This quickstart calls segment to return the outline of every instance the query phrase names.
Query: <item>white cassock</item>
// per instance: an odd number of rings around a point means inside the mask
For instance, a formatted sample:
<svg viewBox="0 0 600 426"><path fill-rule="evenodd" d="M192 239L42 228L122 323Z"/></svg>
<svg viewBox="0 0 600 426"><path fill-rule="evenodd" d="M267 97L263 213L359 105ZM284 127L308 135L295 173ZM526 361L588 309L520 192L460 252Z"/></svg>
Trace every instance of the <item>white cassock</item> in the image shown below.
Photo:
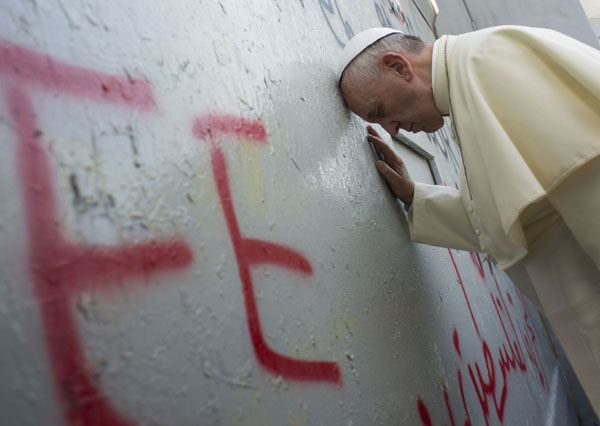
<svg viewBox="0 0 600 426"><path fill-rule="evenodd" d="M433 91L436 108L451 115L453 136L461 148L464 166L461 176L461 189L417 183L409 221L411 240L418 242L484 253L508 273L525 294L540 307L548 318L596 412L600 411L600 51L551 30L504 25L457 36L444 36L435 42L433 56Z"/></svg>

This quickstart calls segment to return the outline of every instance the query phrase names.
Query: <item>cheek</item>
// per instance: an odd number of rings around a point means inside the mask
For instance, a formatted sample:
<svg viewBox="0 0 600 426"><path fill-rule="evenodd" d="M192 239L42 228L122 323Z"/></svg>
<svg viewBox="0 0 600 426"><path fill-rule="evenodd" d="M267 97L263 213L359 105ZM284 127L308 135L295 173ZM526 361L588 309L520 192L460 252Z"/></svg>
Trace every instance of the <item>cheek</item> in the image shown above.
<svg viewBox="0 0 600 426"><path fill-rule="evenodd" d="M442 116L436 108L429 102L423 102L422 107L422 112L423 116L429 123L433 123L440 126L443 125L443 120Z"/></svg>
<svg viewBox="0 0 600 426"><path fill-rule="evenodd" d="M426 120L430 117L428 109L424 100L419 97L412 95L414 96L408 96L404 102L406 114L410 117L412 121L422 121Z"/></svg>

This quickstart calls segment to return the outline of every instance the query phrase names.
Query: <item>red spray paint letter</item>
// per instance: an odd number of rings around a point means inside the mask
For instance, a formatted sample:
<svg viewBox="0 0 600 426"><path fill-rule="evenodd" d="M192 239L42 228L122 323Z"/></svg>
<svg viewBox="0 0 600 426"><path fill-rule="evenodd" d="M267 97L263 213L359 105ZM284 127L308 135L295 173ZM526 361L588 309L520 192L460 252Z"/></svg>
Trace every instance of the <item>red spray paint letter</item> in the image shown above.
<svg viewBox="0 0 600 426"><path fill-rule="evenodd" d="M488 289L499 323L504 334L504 339L496 350L492 349L480 331L461 275L452 251L447 249L457 276L474 329L480 340L484 369L475 361L469 361L461 349L458 331L455 327L452 332L453 345L460 361L466 361L468 374L486 425L490 425L491 405L500 423L504 422L509 392L509 372L514 371L527 372L527 365L522 345L525 346L530 363L534 367L543 388L547 390L547 381L534 346L535 334L530 323L529 311L520 293L516 290L522 302L524 327L514 319L511 311L515 309L512 297L508 291L504 297L495 275L491 274L498 294L494 294L493 288ZM472 424L465 397L462 370L457 367L457 378L465 416L463 425L468 426ZM424 399L418 398L417 408L421 421L424 426L433 424ZM485 272L478 255L470 253L470 257L477 272L483 283L487 284ZM443 394L450 424L455 425L455 416L450 402L448 389L444 383Z"/></svg>
<svg viewBox="0 0 600 426"><path fill-rule="evenodd" d="M249 331L255 354L260 364L270 372L293 380L314 381L325 381L341 384L341 377L337 363L322 361L308 361L292 358L278 353L269 347L263 336L250 268L259 264L275 264L306 275L312 274L311 264L302 255L293 249L266 241L248 238L243 235L239 227L230 190L226 160L222 149L214 140L225 135L233 135L263 144L267 143L265 129L259 121L247 120L228 115L207 115L196 119L193 129L194 135L200 139L210 138L211 142L211 162L215 181L224 214L235 253L242 285Z"/></svg>
<svg viewBox="0 0 600 426"><path fill-rule="evenodd" d="M123 287L126 279L148 277L158 272L183 268L191 263L193 256L187 244L179 238L120 246L82 245L70 242L59 232L56 199L54 192L51 166L42 143L42 132L38 127L32 102L24 86L88 98L121 106L143 110L151 109L154 104L151 90L145 81L116 77L70 65L13 44L0 42L0 77L7 81L5 96L18 141L17 158L27 225L29 269L40 310L56 391L59 397L66 422L73 426L127 426L135 424L115 409L97 383L86 363L71 304L74 297L81 292L115 286Z"/></svg>

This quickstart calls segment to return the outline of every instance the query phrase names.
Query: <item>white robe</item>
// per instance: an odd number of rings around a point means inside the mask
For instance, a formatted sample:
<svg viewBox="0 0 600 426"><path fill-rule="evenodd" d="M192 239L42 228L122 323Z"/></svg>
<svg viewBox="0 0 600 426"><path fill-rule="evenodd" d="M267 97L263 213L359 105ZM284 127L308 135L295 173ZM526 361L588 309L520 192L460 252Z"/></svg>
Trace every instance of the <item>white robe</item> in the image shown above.
<svg viewBox="0 0 600 426"><path fill-rule="evenodd" d="M503 268L525 268L535 292L525 286L523 290L544 310L596 411L600 412L600 184L600 52L559 33L549 30L512 26L485 29L459 36L446 36L436 42L433 61L434 97L438 109L452 117L453 135L459 144L464 162L460 191L446 187L417 184L409 222L412 241L483 252Z"/></svg>

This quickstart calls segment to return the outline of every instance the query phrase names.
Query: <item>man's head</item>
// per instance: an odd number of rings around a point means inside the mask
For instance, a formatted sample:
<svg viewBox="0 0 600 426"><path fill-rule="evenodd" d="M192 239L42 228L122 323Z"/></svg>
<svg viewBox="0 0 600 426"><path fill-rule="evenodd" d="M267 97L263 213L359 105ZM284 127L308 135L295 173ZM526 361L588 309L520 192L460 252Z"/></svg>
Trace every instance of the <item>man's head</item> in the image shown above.
<svg viewBox="0 0 600 426"><path fill-rule="evenodd" d="M419 38L395 32L378 39L382 29L371 29L357 35L348 44L342 53L343 58L341 68L348 59L348 53L356 55L341 72L339 83L342 94L350 109L366 121L380 124L389 134L396 135L399 129L415 132L421 131L432 132L439 129L443 124L442 116L435 106L431 83L431 61L432 45L422 42ZM376 40L371 45L368 35ZM363 43L368 43L363 49Z"/></svg>

